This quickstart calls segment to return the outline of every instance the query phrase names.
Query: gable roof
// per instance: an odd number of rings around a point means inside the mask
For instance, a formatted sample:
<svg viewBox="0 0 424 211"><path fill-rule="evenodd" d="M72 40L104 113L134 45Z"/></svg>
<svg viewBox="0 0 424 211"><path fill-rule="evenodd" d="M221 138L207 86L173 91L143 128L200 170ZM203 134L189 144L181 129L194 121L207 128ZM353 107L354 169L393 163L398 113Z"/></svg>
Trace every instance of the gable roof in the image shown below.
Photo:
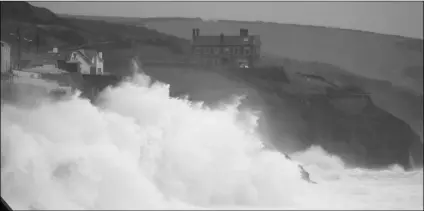
<svg viewBox="0 0 424 211"><path fill-rule="evenodd" d="M254 44L258 42L259 42L259 36L251 35L247 37L237 36L232 35L228 36L224 35L223 37L223 41L221 44L221 39L220 35L205 35L207 36L201 35L203 36L198 36L194 39L192 44L195 46L217 46L221 45L230 46L238 46L250 44Z"/></svg>
<svg viewBox="0 0 424 211"><path fill-rule="evenodd" d="M78 51L83 55L89 59L91 61L96 55L97 57L97 52L96 50L86 49L79 49Z"/></svg>
<svg viewBox="0 0 424 211"><path fill-rule="evenodd" d="M92 61L94 57L95 57L99 54L98 53L96 50L88 49L80 49L76 50L68 51L68 57L74 52L78 53L88 64L93 65ZM102 61L104 60L99 58L101 62Z"/></svg>

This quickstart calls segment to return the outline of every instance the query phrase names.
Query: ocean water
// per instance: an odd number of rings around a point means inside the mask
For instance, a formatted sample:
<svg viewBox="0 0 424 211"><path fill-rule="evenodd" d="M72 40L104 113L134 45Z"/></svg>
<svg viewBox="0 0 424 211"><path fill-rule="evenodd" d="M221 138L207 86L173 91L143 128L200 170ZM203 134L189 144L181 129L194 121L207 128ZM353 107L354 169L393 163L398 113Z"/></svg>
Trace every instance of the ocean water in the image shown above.
<svg viewBox="0 0 424 211"><path fill-rule="evenodd" d="M233 102L212 108L183 99L169 97L169 85L161 83L151 83L149 77L139 74L115 88L108 88L101 95L99 103L95 106L87 100L79 98L78 92L71 97L58 101L45 100L34 106L28 107L6 104L2 105L1 122L1 195L13 209L209 209L419 209L423 210L423 169L407 172L397 166L382 170L348 169L338 157L330 155L317 146L292 155L292 160L287 160L283 154L264 148L260 137L256 131L259 112L239 109L240 98L234 98ZM303 164L316 184L310 184L301 179L297 164Z"/></svg>

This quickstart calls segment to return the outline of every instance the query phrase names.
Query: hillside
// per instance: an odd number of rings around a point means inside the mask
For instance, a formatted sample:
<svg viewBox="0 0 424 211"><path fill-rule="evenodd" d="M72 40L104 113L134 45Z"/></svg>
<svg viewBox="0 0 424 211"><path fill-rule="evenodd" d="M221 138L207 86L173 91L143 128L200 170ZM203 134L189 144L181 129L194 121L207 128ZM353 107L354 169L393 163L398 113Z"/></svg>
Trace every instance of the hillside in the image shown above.
<svg viewBox="0 0 424 211"><path fill-rule="evenodd" d="M1 1L1 17L2 21L5 20L12 20L25 22L39 24L62 24L65 22L59 18L52 12L47 9L43 8L35 7L25 2L7 2Z"/></svg>
<svg viewBox="0 0 424 211"><path fill-rule="evenodd" d="M97 20L104 21L112 23L116 23L130 25L139 25L143 23L143 22L160 21L184 20L202 20L199 18L192 18L172 17L162 17L148 18L128 17L116 17L106 16L98 17L100 16L80 15L59 14L58 15L59 17L66 18L75 18L85 20Z"/></svg>
<svg viewBox="0 0 424 211"><path fill-rule="evenodd" d="M167 35L144 27L140 27L111 23L99 20L83 20L72 18L65 18L59 17L47 9L35 7L26 2L2 2L2 10L1 29L1 39L12 44L12 56L16 59L17 52L16 48L17 44L16 37L9 35L16 32L19 27L22 35L26 40L35 40L36 34L40 36L40 51L46 51L55 46L61 49L82 46L97 49L105 52L106 60L129 60L132 56L133 49L133 44L136 43L141 47L145 46L162 48L164 47L173 54L185 54L189 45L188 41L171 35ZM35 52L35 42L23 41L21 45L24 52ZM115 66L108 68L106 64L104 68L115 72ZM119 54L113 53L120 50ZM110 57L111 53L114 57ZM115 62L109 64L114 65Z"/></svg>
<svg viewBox="0 0 424 211"><path fill-rule="evenodd" d="M288 59L299 61L316 62L330 64L357 75L379 80L387 80L394 84L422 94L422 77L416 77L422 75L423 63L423 39L417 39L352 30L323 27L258 22L236 21L223 20L217 21L203 21L198 18L139 18L82 16L62 15L61 16L83 19L103 20L109 22L117 22L132 25L146 25L161 32L187 39L191 39L191 28L201 28L200 34L216 34L222 32L229 34L239 34L239 28L248 28L250 33L261 35L263 45L262 50L264 55L275 60Z"/></svg>

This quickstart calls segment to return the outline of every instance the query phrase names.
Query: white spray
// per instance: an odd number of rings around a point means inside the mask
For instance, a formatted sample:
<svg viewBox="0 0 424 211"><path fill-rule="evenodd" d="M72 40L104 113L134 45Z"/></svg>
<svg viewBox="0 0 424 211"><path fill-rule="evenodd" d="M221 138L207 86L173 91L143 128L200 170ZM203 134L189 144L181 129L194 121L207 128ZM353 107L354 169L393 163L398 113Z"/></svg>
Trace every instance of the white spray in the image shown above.
<svg viewBox="0 0 424 211"><path fill-rule="evenodd" d="M95 107L88 101L77 96L58 102L47 101L33 108L21 108L10 105L3 105L1 119L1 152L2 158L1 181L1 196L15 209L265 209L423 209L422 171L406 173L395 167L386 171L346 170L339 158L330 156L317 147L293 156L294 161L287 160L281 153L264 149L261 142L255 132L257 116L248 112L241 113L238 109L238 102L216 109L207 108L200 103L192 103L186 100L169 98L169 86L161 83L150 84L150 79L143 75L136 75L132 80L112 89L108 88L101 95L101 105ZM303 163L318 184L310 184L301 179L297 161Z"/></svg>

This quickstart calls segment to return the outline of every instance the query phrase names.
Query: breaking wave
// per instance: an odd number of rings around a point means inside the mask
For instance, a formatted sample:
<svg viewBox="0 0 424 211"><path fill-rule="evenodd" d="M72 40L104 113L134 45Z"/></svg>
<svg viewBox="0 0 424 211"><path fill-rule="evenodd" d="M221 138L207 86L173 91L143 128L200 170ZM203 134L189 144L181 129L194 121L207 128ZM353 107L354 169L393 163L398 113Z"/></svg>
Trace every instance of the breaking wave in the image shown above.
<svg viewBox="0 0 424 211"><path fill-rule="evenodd" d="M151 83L146 75L138 75L114 88L108 88L102 92L97 107L76 95L60 101L44 101L35 107L27 108L3 104L1 118L1 152L2 158L1 181L1 196L15 209L252 209L423 209L423 170L407 172L396 166L390 169L378 171L359 169L346 169L339 158L329 155L317 146L291 156L293 161L287 160L283 154L264 148L256 131L258 112L239 110L240 99L236 98L233 103L212 108L183 99L169 98L169 86L161 83ZM297 163L303 164L317 184L310 184L301 179Z"/></svg>

